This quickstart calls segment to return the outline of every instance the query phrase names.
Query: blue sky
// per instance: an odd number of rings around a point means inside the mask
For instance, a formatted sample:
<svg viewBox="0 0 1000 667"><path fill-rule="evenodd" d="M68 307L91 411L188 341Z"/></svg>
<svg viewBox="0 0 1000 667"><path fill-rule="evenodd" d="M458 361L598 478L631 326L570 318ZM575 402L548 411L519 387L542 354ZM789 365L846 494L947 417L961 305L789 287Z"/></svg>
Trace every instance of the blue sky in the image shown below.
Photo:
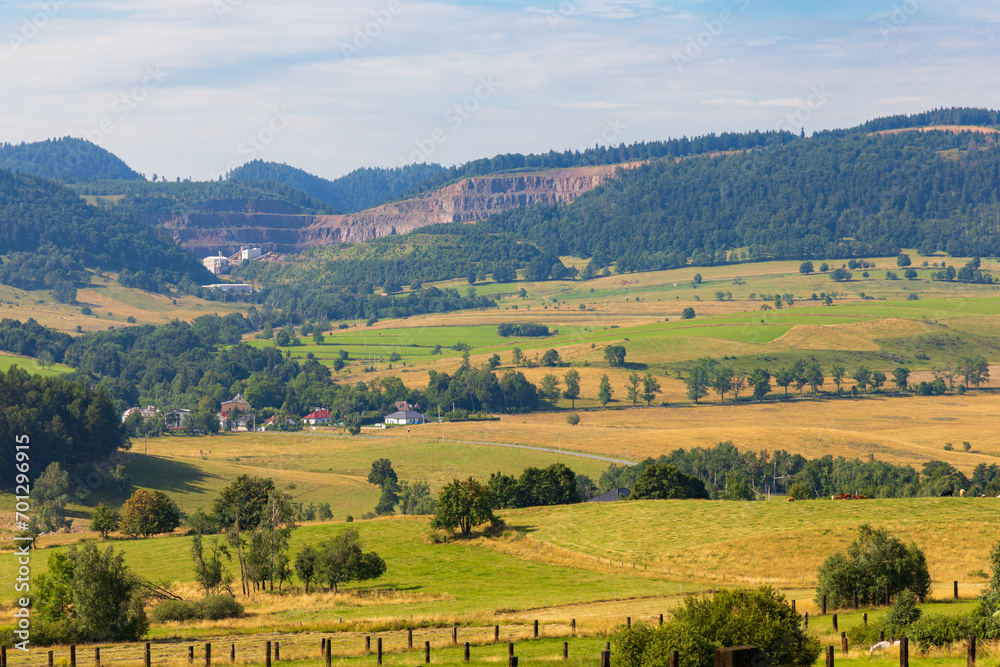
<svg viewBox="0 0 1000 667"><path fill-rule="evenodd" d="M360 166L393 166L418 160L452 164L505 152L537 152L725 131L846 127L873 117L945 106L1000 106L1000 6L983 0L877 0L816 3L786 0L482 0L478 1L374 0L65 0L16 2L0 0L0 141L19 142L69 135L90 138L148 176L211 178L252 158L285 162L332 179Z"/></svg>

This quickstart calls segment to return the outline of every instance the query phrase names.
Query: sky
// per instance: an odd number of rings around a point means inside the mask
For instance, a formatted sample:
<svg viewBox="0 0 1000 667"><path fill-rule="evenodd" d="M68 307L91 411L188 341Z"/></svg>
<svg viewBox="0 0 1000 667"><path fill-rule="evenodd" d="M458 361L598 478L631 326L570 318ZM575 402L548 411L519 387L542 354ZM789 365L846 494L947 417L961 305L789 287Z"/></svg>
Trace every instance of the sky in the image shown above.
<svg viewBox="0 0 1000 667"><path fill-rule="evenodd" d="M331 179L361 167L392 167L415 162L454 164L507 152L541 152L732 131L785 129L805 132L856 125L874 117L953 106L1000 107L1000 3L984 0L831 0L821 3L797 0L282 0L53 0L30 2L0 0L0 142L20 143L67 135L86 138L114 153L147 177L211 179L254 158L286 163Z"/></svg>

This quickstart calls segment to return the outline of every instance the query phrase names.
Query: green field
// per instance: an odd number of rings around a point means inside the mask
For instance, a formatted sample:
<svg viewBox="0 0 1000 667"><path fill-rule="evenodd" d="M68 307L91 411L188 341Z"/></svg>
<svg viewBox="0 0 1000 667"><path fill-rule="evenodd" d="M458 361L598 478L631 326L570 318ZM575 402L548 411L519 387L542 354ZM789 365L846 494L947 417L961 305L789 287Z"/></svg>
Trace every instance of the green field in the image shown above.
<svg viewBox="0 0 1000 667"><path fill-rule="evenodd" d="M39 362L33 358L21 357L4 355L0 354L0 370L5 372L12 367L17 366L31 374L35 374L52 377L73 372L73 368L60 364L55 364L44 369Z"/></svg>

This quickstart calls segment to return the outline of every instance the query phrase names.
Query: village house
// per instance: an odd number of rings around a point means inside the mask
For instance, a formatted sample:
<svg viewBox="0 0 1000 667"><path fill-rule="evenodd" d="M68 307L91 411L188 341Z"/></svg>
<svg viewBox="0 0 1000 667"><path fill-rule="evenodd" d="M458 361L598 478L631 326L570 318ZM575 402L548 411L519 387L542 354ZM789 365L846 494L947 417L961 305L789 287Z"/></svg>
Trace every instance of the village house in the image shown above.
<svg viewBox="0 0 1000 667"><path fill-rule="evenodd" d="M384 423L388 425L410 425L423 424L428 422L427 417L421 413L413 411L397 411L384 418Z"/></svg>
<svg viewBox="0 0 1000 667"><path fill-rule="evenodd" d="M331 414L329 410L323 409L317 409L303 417L303 421L307 424L312 425L316 425L329 424L331 420Z"/></svg>

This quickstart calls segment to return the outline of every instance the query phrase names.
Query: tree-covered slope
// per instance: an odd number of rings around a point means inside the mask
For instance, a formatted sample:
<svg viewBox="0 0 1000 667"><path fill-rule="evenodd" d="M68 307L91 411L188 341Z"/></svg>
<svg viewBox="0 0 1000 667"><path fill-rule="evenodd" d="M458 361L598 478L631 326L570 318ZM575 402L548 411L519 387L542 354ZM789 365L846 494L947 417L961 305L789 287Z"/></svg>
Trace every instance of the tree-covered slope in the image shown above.
<svg viewBox="0 0 1000 667"><path fill-rule="evenodd" d="M352 213L379 205L384 202L401 198L444 169L438 164L417 164L392 169L378 168L366 168L358 169L333 181L316 176L305 171L285 164L255 160L244 165L229 173L227 177L229 181L272 181L296 188L326 203L341 213Z"/></svg>
<svg viewBox="0 0 1000 667"><path fill-rule="evenodd" d="M0 255L6 256L0 271L0 282L28 289L51 287L54 281L77 280L83 277L81 270L84 265L126 273L140 280L133 285L156 290L166 282L177 284L185 281L210 282L213 278L193 256L179 248L163 231L116 212L89 205L69 188L45 179L0 170Z"/></svg>
<svg viewBox="0 0 1000 667"><path fill-rule="evenodd" d="M121 159L89 141L68 137L32 143L0 144L0 169L6 169L23 174L38 176L64 183L72 183L103 179L144 180L143 176L133 170Z"/></svg>
<svg viewBox="0 0 1000 667"><path fill-rule="evenodd" d="M821 133L786 144L725 156L656 161L626 172L568 205L516 210L497 215L484 223L490 231L510 233L531 240L547 253L595 258L595 268L615 262L619 271L630 271L759 259L829 258L896 254L900 247L919 247L925 251L943 250L956 255L1000 255L1000 200L1000 135L935 131L877 135L859 129Z"/></svg>

